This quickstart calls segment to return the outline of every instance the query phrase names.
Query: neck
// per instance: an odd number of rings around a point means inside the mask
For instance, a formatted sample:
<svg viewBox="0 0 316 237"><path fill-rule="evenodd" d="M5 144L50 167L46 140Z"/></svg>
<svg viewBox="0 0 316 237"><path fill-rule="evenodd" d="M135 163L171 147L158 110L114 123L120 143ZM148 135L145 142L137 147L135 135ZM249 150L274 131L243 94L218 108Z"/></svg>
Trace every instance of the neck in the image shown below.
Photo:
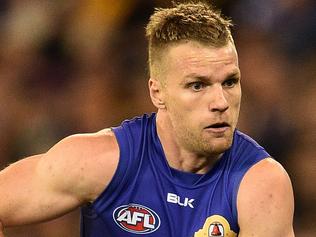
<svg viewBox="0 0 316 237"><path fill-rule="evenodd" d="M166 113L161 111L158 111L156 119L157 130L158 136L162 145L167 161L170 167L181 171L195 173L200 174L204 174L208 172L212 168L216 162L222 155L201 155L191 151L182 146L180 141L178 140L171 122L170 119Z"/></svg>

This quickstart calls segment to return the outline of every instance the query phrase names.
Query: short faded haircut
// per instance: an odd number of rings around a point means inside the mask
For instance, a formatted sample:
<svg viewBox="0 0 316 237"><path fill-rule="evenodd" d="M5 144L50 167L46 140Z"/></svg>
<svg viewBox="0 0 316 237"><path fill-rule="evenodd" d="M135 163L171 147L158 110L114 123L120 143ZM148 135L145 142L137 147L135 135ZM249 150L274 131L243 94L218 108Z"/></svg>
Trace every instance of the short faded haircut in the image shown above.
<svg viewBox="0 0 316 237"><path fill-rule="evenodd" d="M199 2L193 3L195 2L175 4L172 8L156 8L154 13L150 18L149 22L146 28L146 36L148 40L148 59L150 76L156 76L155 70L159 70L159 64L163 55L163 51L168 46L181 41L196 41L200 43L216 47L222 47L233 41L231 30L232 24L231 20L221 15L221 13L209 4L197 1Z"/></svg>

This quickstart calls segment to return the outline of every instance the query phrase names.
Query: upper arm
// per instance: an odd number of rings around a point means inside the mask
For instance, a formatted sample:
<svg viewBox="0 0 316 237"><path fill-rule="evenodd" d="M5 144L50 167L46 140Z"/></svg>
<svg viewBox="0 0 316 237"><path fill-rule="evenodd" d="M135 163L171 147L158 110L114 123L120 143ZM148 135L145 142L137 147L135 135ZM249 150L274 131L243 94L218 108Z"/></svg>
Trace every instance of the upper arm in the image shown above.
<svg viewBox="0 0 316 237"><path fill-rule="evenodd" d="M93 201L104 189L111 179L117 167L119 155L119 149L114 134L110 131L106 131L102 133L73 135L63 140L47 152L38 164L37 172L46 182L48 186L54 191L55 191L73 196L81 203Z"/></svg>
<svg viewBox="0 0 316 237"><path fill-rule="evenodd" d="M294 235L292 224L293 220L294 206L294 200L291 182L286 172L280 164L269 158L261 161L255 165L247 172L240 185L237 198L238 220L240 228L240 232L239 236L245 237L252 236L257 237L266 236L277 237L281 236L288 237L293 237Z"/></svg>
<svg viewBox="0 0 316 237"><path fill-rule="evenodd" d="M27 158L11 165L0 173L0 218L5 226L18 225L37 222L48 220L63 215L86 202L92 201L100 194L111 179L117 166L119 153L117 143L112 132L103 133L74 135L64 139L51 148L47 153L40 155Z"/></svg>

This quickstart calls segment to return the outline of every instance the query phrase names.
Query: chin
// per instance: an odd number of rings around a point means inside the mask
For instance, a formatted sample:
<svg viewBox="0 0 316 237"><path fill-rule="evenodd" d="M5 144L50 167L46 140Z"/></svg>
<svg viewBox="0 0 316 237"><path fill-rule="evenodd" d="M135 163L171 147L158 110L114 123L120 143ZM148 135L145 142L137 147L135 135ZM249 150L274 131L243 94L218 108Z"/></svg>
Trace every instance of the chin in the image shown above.
<svg viewBox="0 0 316 237"><path fill-rule="evenodd" d="M218 155L223 153L229 149L231 149L230 148L232 144L232 139L219 139L222 141L212 141L212 142L207 144L207 153L214 155Z"/></svg>

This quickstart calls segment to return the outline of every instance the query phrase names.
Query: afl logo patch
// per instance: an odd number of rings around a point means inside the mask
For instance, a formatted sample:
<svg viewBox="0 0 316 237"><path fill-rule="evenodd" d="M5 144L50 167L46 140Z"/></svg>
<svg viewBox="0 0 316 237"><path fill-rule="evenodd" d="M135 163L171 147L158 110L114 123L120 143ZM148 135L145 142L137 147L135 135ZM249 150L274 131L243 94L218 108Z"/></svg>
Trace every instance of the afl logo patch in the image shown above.
<svg viewBox="0 0 316 237"><path fill-rule="evenodd" d="M128 232L136 234L147 234L151 233L155 231L159 228L160 224L160 219L158 215L154 211L147 207L137 204L129 204L127 205L123 205L115 209L113 213L113 218L115 222L119 227Z"/></svg>

